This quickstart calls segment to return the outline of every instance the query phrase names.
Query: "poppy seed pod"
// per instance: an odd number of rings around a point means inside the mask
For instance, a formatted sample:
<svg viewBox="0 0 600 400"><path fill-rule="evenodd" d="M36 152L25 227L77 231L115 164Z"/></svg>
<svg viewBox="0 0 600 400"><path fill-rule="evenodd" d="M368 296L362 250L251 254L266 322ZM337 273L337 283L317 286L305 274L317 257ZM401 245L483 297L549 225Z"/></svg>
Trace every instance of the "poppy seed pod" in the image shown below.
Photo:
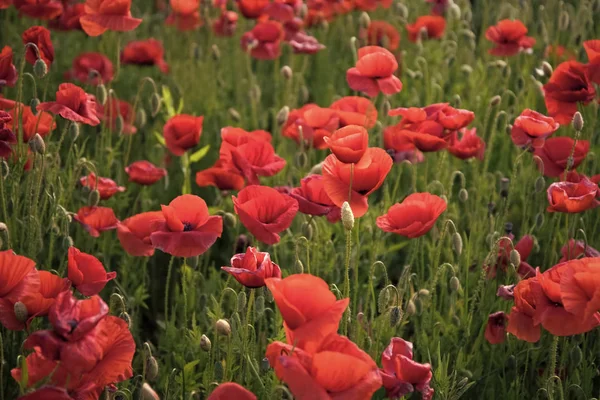
<svg viewBox="0 0 600 400"><path fill-rule="evenodd" d="M459 291L461 287L461 285L459 280L456 276L452 276L449 282L450 289L454 292Z"/></svg>
<svg viewBox="0 0 600 400"><path fill-rule="evenodd" d="M212 345L210 340L207 336L203 334L201 337L200 342L200 347L203 351L208 352L211 350Z"/></svg>
<svg viewBox="0 0 600 400"><path fill-rule="evenodd" d="M27 308L25 304L19 301L18 301L14 304L13 308L16 319L20 322L24 322L27 321L28 317L28 312Z"/></svg>
<svg viewBox="0 0 600 400"><path fill-rule="evenodd" d="M37 59L34 65L33 70L36 76L36 77L41 78L45 77L48 71L48 68L46 63L41 59Z"/></svg>
<svg viewBox="0 0 600 400"><path fill-rule="evenodd" d="M29 146L32 152L42 155L45 154L46 147L43 139L37 132L34 137L29 141Z"/></svg>
<svg viewBox="0 0 600 400"><path fill-rule="evenodd" d="M37 98L32 98L30 102L30 107L33 114L37 114L37 107L40 103L40 100Z"/></svg>
<svg viewBox="0 0 600 400"><path fill-rule="evenodd" d="M509 258L511 263L516 267L518 268L521 263L521 258L520 254L517 250L513 249L514 250L511 250Z"/></svg>
<svg viewBox="0 0 600 400"><path fill-rule="evenodd" d="M576 111L573 117L572 124L572 125L575 130L575 131L579 132L583 129L584 123L583 117L579 111Z"/></svg>
<svg viewBox="0 0 600 400"><path fill-rule="evenodd" d="M462 238L460 234L458 232L454 232L454 233L452 237L453 248L456 254L460 256L462 252L463 244Z"/></svg>
<svg viewBox="0 0 600 400"><path fill-rule="evenodd" d="M281 68L280 73L281 75L284 79L289 80L293 77L293 73L292 68L287 65L285 65Z"/></svg>
<svg viewBox="0 0 600 400"><path fill-rule="evenodd" d="M228 112L230 116L235 122L239 122L241 119L241 117L239 113L236 109L232 108L230 108L229 107Z"/></svg>
<svg viewBox="0 0 600 400"><path fill-rule="evenodd" d="M151 103L151 115L154 117L158 114L161 108L162 103L162 99L158 93L152 93L150 105Z"/></svg>
<svg viewBox="0 0 600 400"><path fill-rule="evenodd" d="M459 200L464 203L467 201L469 197L467 189L461 188L458 195L459 196Z"/></svg>
<svg viewBox="0 0 600 400"><path fill-rule="evenodd" d="M96 99L97 103L101 105L105 105L107 100L107 90L104 84L101 84L97 86L96 91Z"/></svg>
<svg viewBox="0 0 600 400"><path fill-rule="evenodd" d="M344 202L342 205L341 210L341 217L344 228L348 231L352 231L354 224L354 215L350 206L348 202Z"/></svg>
<svg viewBox="0 0 600 400"><path fill-rule="evenodd" d="M146 378L151 381L153 381L158 377L159 369L158 363L155 357L151 356L146 359Z"/></svg>
<svg viewBox="0 0 600 400"><path fill-rule="evenodd" d="M280 126L284 125L287 121L289 116L290 110L288 106L283 106L279 111L277 114L276 119L278 125Z"/></svg>
<svg viewBox="0 0 600 400"><path fill-rule="evenodd" d="M223 319L219 319L216 323L215 325L217 333L223 336L229 336L231 333L231 327L228 321L227 321Z"/></svg>
<svg viewBox="0 0 600 400"><path fill-rule="evenodd" d="M402 316L402 313L399 307L395 306L397 307L393 307L390 313L390 325L391 327L395 327L400 321Z"/></svg>

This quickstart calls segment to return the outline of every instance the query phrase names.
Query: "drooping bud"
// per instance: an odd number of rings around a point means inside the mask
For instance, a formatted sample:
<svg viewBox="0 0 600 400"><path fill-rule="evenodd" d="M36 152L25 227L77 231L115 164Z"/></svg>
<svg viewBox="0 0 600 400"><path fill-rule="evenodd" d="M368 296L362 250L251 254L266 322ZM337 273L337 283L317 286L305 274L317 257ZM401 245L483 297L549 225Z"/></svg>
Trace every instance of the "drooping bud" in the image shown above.
<svg viewBox="0 0 600 400"><path fill-rule="evenodd" d="M400 2L396 2L394 5L395 10L400 17L407 20L409 13L408 9L406 5Z"/></svg>
<svg viewBox="0 0 600 400"><path fill-rule="evenodd" d="M452 2L451 3L448 13L454 20L460 20L461 16L461 10L459 6L456 3Z"/></svg>
<svg viewBox="0 0 600 400"><path fill-rule="evenodd" d="M460 234L458 232L454 232L454 233L452 237L453 248L456 254L460 256L462 252L463 244L462 238Z"/></svg>
<svg viewBox="0 0 600 400"><path fill-rule="evenodd" d="M137 110L135 122L136 124L139 128L143 128L146 125L147 121L147 115L144 109L141 108Z"/></svg>
<svg viewBox="0 0 600 400"><path fill-rule="evenodd" d="M295 154L295 163L297 167L302 168L306 167L306 166L308 162L308 158L305 152L301 151Z"/></svg>
<svg viewBox="0 0 600 400"><path fill-rule="evenodd" d="M74 243L73 239L69 236L65 236L62 241L63 248L66 250L67 250L74 245Z"/></svg>
<svg viewBox="0 0 600 400"><path fill-rule="evenodd" d="M46 64L42 59L38 58L35 63L33 69L34 73L36 77L41 78L45 77L48 71L48 68Z"/></svg>
<svg viewBox="0 0 600 400"><path fill-rule="evenodd" d="M200 342L200 347L203 351L208 352L211 350L212 345L210 340L207 336L203 334L201 337Z"/></svg>
<svg viewBox="0 0 600 400"><path fill-rule="evenodd" d="M285 65L281 68L280 73L281 75L284 79L289 80L293 77L293 70L287 65Z"/></svg>
<svg viewBox="0 0 600 400"><path fill-rule="evenodd" d="M107 100L107 90L104 84L101 84L97 86L96 91L96 99L97 103L101 105L105 105Z"/></svg>
<svg viewBox="0 0 600 400"><path fill-rule="evenodd" d="M418 293L419 297L428 298L430 294L429 290L425 289L420 289Z"/></svg>
<svg viewBox="0 0 600 400"><path fill-rule="evenodd" d="M220 60L221 56L220 50L218 46L215 44L214 43L211 47L211 55L214 61L217 62Z"/></svg>
<svg viewBox="0 0 600 400"><path fill-rule="evenodd" d="M45 143L42 137L37 133L36 133L33 138L29 141L29 146L32 152L38 154L42 155L45 154L46 148Z"/></svg>
<svg viewBox="0 0 600 400"><path fill-rule="evenodd" d="M573 128L578 132L582 131L584 125L584 121L582 116L580 112L578 111L574 114L573 118L572 123Z"/></svg>
<svg viewBox="0 0 600 400"><path fill-rule="evenodd" d="M458 195L459 196L459 200L464 203L467 201L469 197L467 189L461 188Z"/></svg>
<svg viewBox="0 0 600 400"><path fill-rule="evenodd" d="M223 336L229 336L231 333L231 327L228 321L227 321L223 319L219 319L216 323L216 329L217 333Z"/></svg>
<svg viewBox="0 0 600 400"><path fill-rule="evenodd" d="M490 100L490 105L493 107L497 106L501 101L502 100L501 96L497 95L494 95Z"/></svg>
<svg viewBox="0 0 600 400"><path fill-rule="evenodd" d="M369 14L365 12L362 12L359 18L359 24L362 29L368 29L371 23L371 20Z"/></svg>
<svg viewBox="0 0 600 400"><path fill-rule="evenodd" d="M237 220L236 216L231 213L227 212L222 216L225 226L231 229L235 228L235 227L237 224Z"/></svg>
<svg viewBox="0 0 600 400"><path fill-rule="evenodd" d="M23 323L27 321L28 317L28 312L27 308L25 304L19 301L18 301L14 304L13 308L15 316L18 321Z"/></svg>
<svg viewBox="0 0 600 400"><path fill-rule="evenodd" d="M133 322L130 316L127 312L123 312L119 315L119 319L120 318L126 322L130 330L132 327Z"/></svg>
<svg viewBox="0 0 600 400"><path fill-rule="evenodd" d="M551 65L546 61L543 61L541 66L542 72L543 70L544 75L550 77L553 73L553 69Z"/></svg>
<svg viewBox="0 0 600 400"><path fill-rule="evenodd" d="M520 254L517 250L513 249L512 249L509 256L510 261L517 269L521 263L521 258Z"/></svg>
<svg viewBox="0 0 600 400"><path fill-rule="evenodd" d="M568 29L570 21L569 13L565 10L564 10L560 13L559 18L559 29L560 31L564 31Z"/></svg>
<svg viewBox="0 0 600 400"><path fill-rule="evenodd" d="M280 126L284 125L287 121L289 116L290 110L288 106L286 105L281 108L277 114L276 119L278 125Z"/></svg>
<svg viewBox="0 0 600 400"><path fill-rule="evenodd" d="M118 115L115 121L115 133L119 135L121 135L123 131L124 124L124 120L122 116L120 115Z"/></svg>
<svg viewBox="0 0 600 400"><path fill-rule="evenodd" d="M147 382L144 382L141 389L141 396L142 400L160 400L160 398L156 392L153 389Z"/></svg>
<svg viewBox="0 0 600 400"><path fill-rule="evenodd" d="M304 272L304 268L303 264L300 259L296 259L295 263L294 264L294 269L295 273L300 274L301 274Z"/></svg>
<svg viewBox="0 0 600 400"><path fill-rule="evenodd" d="M383 289L379 294L377 302L378 309L380 313L384 312L385 309L387 309L390 298L389 291L385 289Z"/></svg>
<svg viewBox="0 0 600 400"><path fill-rule="evenodd" d="M537 178L535 182L535 191L539 193L545 190L545 186L546 184L545 180L543 176L541 176Z"/></svg>
<svg viewBox="0 0 600 400"><path fill-rule="evenodd" d="M461 287L461 285L459 279L455 276L454 276L450 279L449 283L450 289L454 292L458 291Z"/></svg>
<svg viewBox="0 0 600 400"><path fill-rule="evenodd" d="M32 98L30 102L30 107L33 114L37 114L37 107L40 103L40 100L37 98Z"/></svg>
<svg viewBox="0 0 600 400"><path fill-rule="evenodd" d="M75 123L71 123L69 126L69 133L70 137L73 142L78 138L80 130L79 128L79 124Z"/></svg>
<svg viewBox="0 0 600 400"><path fill-rule="evenodd" d="M416 312L416 306L413 300L409 300L406 309L406 313L409 315L414 315Z"/></svg>
<svg viewBox="0 0 600 400"><path fill-rule="evenodd" d="M242 312L246 309L247 301L247 297L245 293L246 292L239 292L237 298L237 310L238 312Z"/></svg>
<svg viewBox="0 0 600 400"><path fill-rule="evenodd" d="M151 381L153 381L158 377L159 369L158 363L155 357L151 356L146 359L146 378Z"/></svg>
<svg viewBox="0 0 600 400"><path fill-rule="evenodd" d="M393 307L390 313L390 325L391 327L395 327L399 322L402 316L402 313L399 307L395 306L397 307Z"/></svg>
<svg viewBox="0 0 600 400"><path fill-rule="evenodd" d="M154 93L151 97L151 113L152 117L155 117L159 112L161 108L162 103L162 99L158 93Z"/></svg>
<svg viewBox="0 0 600 400"><path fill-rule="evenodd" d="M241 117L239 113L236 109L232 108L230 108L229 107L228 112L230 116L235 122L239 122L241 119Z"/></svg>
<svg viewBox="0 0 600 400"><path fill-rule="evenodd" d="M262 95L262 91L259 85L255 84L250 88L249 92L249 96L252 101L256 103L259 103Z"/></svg>
<svg viewBox="0 0 600 400"><path fill-rule="evenodd" d="M312 224L311 224L308 222L304 222L301 227L302 233L309 241L312 240L313 234L314 232Z"/></svg>
<svg viewBox="0 0 600 400"><path fill-rule="evenodd" d="M341 208L341 217L344 228L348 231L352 231L354 224L354 215L350 206L348 202L344 202Z"/></svg>
<svg viewBox="0 0 600 400"><path fill-rule="evenodd" d="M88 197L88 205L89 207L93 207L97 206L100 200L100 196L99 191L94 189L94 190L91 191Z"/></svg>

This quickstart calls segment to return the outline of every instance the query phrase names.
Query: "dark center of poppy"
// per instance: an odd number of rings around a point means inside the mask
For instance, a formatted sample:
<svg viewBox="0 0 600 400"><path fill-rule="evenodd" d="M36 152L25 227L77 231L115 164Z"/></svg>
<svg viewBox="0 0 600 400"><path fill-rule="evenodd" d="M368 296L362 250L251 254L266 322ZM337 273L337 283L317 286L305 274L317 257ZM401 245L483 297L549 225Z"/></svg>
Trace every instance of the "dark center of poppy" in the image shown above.
<svg viewBox="0 0 600 400"><path fill-rule="evenodd" d="M78 323L76 320L71 320L67 322L68 324L71 328L70 333L72 333L75 329L77 327Z"/></svg>
<svg viewBox="0 0 600 400"><path fill-rule="evenodd" d="M183 225L184 223L184 232L190 231L194 229L193 228L192 224L188 222L184 222Z"/></svg>

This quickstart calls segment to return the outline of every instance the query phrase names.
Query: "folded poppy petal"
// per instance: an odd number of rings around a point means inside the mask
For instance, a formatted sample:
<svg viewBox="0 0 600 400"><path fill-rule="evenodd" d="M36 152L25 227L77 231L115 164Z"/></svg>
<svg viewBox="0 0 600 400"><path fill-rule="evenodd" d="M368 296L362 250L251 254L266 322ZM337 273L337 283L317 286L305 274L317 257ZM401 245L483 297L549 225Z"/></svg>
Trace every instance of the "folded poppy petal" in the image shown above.
<svg viewBox="0 0 600 400"><path fill-rule="evenodd" d="M398 203L390 207L387 214L377 218L377 226L381 229L387 232L392 232L410 238L415 238L423 235L429 232L439 217L447 208L446 202L438 196L432 195L428 193L414 193L405 198L402 203Z"/></svg>
<svg viewBox="0 0 600 400"><path fill-rule="evenodd" d="M364 93L368 96L372 97L376 97L379 92L379 86L376 81L369 77L362 75L357 68L351 68L347 70L346 77L349 87L354 90Z"/></svg>
<svg viewBox="0 0 600 400"><path fill-rule="evenodd" d="M101 262L94 256L82 252L71 245L68 252L68 275L69 279L77 289L85 296L90 296L98 294L105 286L108 282L116 277L116 272L107 272Z"/></svg>
<svg viewBox="0 0 600 400"><path fill-rule="evenodd" d="M150 256L154 254L154 248L151 243L150 236L153 232L157 231L166 222L162 212L146 212L131 217L117 224L117 235L123 249L129 254L135 256Z"/></svg>
<svg viewBox="0 0 600 400"><path fill-rule="evenodd" d="M77 214L72 217L83 226L92 237L99 237L101 232L108 230L116 229L118 222L119 222L111 208L105 207L89 207L85 206L85 207L80 208Z"/></svg>
<svg viewBox="0 0 600 400"><path fill-rule="evenodd" d="M295 357L281 356L277 359L278 370L277 368L278 375L288 386L294 397L298 400L330 400L331 398L325 389L319 385L316 381L300 363Z"/></svg>
<svg viewBox="0 0 600 400"><path fill-rule="evenodd" d="M357 163L362 157L367 150L369 138L367 130L363 127L358 125L349 125L335 131L331 137L325 137L324 140L332 152L342 163Z"/></svg>
<svg viewBox="0 0 600 400"><path fill-rule="evenodd" d="M341 127L349 125L359 125L369 129L373 128L377 121L377 110L370 100L362 97L354 96L347 96L333 102L329 108L337 111L337 114L339 121Z"/></svg>
<svg viewBox="0 0 600 400"><path fill-rule="evenodd" d="M256 400L257 398L253 393L236 383L231 382L227 382L219 385L217 387L208 397L207 400L227 400L231 399L242 400Z"/></svg>
<svg viewBox="0 0 600 400"><path fill-rule="evenodd" d="M28 394L26 394L18 398L18 400L36 400L40 399L49 400L74 400L69 394L66 389L52 386L46 386Z"/></svg>
<svg viewBox="0 0 600 400"><path fill-rule="evenodd" d="M539 341L541 334L540 326L534 323L533 317L526 314L518 310L517 307L513 307L508 317L508 324L506 330L518 338L531 343L535 343Z"/></svg>
<svg viewBox="0 0 600 400"><path fill-rule="evenodd" d="M562 303L567 311L572 314L580 316L584 319L588 319L594 314L600 310L600 280L598 273L600 266L599 258L583 258L571 261L564 268L567 270L560 276L560 294Z"/></svg>
<svg viewBox="0 0 600 400"><path fill-rule="evenodd" d="M378 88L383 94L388 95L392 95L397 93L401 91L403 86L399 78L394 75L384 78L378 79L376 80Z"/></svg>
<svg viewBox="0 0 600 400"><path fill-rule="evenodd" d="M169 254L179 257L192 257L204 253L215 243L217 238L221 236L222 228L222 219L219 217L209 217L208 221L200 228L192 231L173 232L159 231L152 233L150 237L153 246Z"/></svg>

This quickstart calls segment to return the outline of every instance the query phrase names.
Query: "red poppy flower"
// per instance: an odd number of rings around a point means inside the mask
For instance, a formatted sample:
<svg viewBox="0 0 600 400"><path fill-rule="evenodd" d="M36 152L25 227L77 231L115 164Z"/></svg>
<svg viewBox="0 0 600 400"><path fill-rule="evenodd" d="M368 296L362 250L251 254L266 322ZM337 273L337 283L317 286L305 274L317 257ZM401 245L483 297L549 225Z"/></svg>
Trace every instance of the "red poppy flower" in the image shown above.
<svg viewBox="0 0 600 400"><path fill-rule="evenodd" d="M43 60L48 67L50 67L54 59L54 48L50 36L50 31L43 27L39 26L33 26L25 31L22 35L23 44L33 43L37 46L39 53L39 58ZM26 51L26 59L29 64L34 65L38 58L38 55L32 47L28 47Z"/></svg>
<svg viewBox="0 0 600 400"><path fill-rule="evenodd" d="M410 238L420 237L429 232L441 214L446 210L447 206L446 202L438 196L427 193L413 193L404 199L401 203L397 203L390 207L387 214L377 218L377 226L384 231L398 234Z"/></svg>
<svg viewBox="0 0 600 400"><path fill-rule="evenodd" d="M504 342L506 338L506 329L507 317L505 313L501 311L494 313L489 315L484 335L486 340L491 344L499 344Z"/></svg>
<svg viewBox="0 0 600 400"><path fill-rule="evenodd" d="M85 5L85 14L79 19L83 30L90 36L98 36L109 30L124 32L133 30L138 27L143 19L133 18L130 11L131 4L131 0L86 0Z"/></svg>
<svg viewBox="0 0 600 400"><path fill-rule="evenodd" d="M498 22L497 25L489 27L486 31L486 39L494 43L494 47L488 51L490 54L498 56L512 56L517 54L522 51L531 49L535 45L536 41L533 37L526 36L528 31L524 24L518 20L511 20L505 19Z"/></svg>
<svg viewBox="0 0 600 400"><path fill-rule="evenodd" d="M117 224L117 235L123 249L129 254L135 256L152 256L154 253L154 247L152 244L150 236L153 232L157 231L165 224L165 218L162 212L156 211L154 212L147 212L135 215L122 221Z"/></svg>
<svg viewBox="0 0 600 400"><path fill-rule="evenodd" d="M309 35L304 32L300 31L295 33L290 37L288 42L291 46L295 54L314 54L326 48L315 37Z"/></svg>
<svg viewBox="0 0 600 400"><path fill-rule="evenodd" d="M130 182L134 182L141 185L153 185L167 175L167 171L163 168L159 168L150 162L145 160L142 160L134 162L125 168L125 172L128 174Z"/></svg>
<svg viewBox="0 0 600 400"><path fill-rule="evenodd" d="M336 115L339 119L340 128L349 125L359 125L369 129L373 128L377 121L378 111L370 100L366 98L355 96L346 96L332 103L329 108L336 111Z"/></svg>
<svg viewBox="0 0 600 400"><path fill-rule="evenodd" d="M475 114L471 111L463 109L457 109L451 106L447 103L436 103L423 108L427 116L427 120L435 121L442 125L446 130L459 130L466 127L468 125L474 120Z"/></svg>
<svg viewBox="0 0 600 400"><path fill-rule="evenodd" d="M412 144L419 150L423 152L435 152L447 148L451 138L450 131L445 130L443 126L439 123L431 120L427 120L420 123L405 125L401 123L393 127L390 134L393 148L402 148L408 143Z"/></svg>
<svg viewBox="0 0 600 400"><path fill-rule="evenodd" d="M227 144L226 148L231 149L238 146L246 143L250 141L261 141L270 142L272 141L272 137L270 133L266 131L262 130L247 131L241 128L227 126L221 129L221 136L222 142Z"/></svg>
<svg viewBox="0 0 600 400"><path fill-rule="evenodd" d="M6 9L10 7L12 3L12 0L0 0L0 9Z"/></svg>
<svg viewBox="0 0 600 400"><path fill-rule="evenodd" d="M583 44L588 58L587 71L588 76L591 81L597 84L600 84L600 40L589 40L584 42Z"/></svg>
<svg viewBox="0 0 600 400"><path fill-rule="evenodd" d="M197 172L196 177L196 182L199 187L210 186L214 186L223 191L230 190L241 190L245 184L245 178L237 172L221 166L218 162L215 166L202 171Z"/></svg>
<svg viewBox="0 0 600 400"><path fill-rule="evenodd" d="M77 3L75 4L65 4L62 14L49 22L48 26L52 29L64 31L78 30L82 30L80 19L85 13L85 3Z"/></svg>
<svg viewBox="0 0 600 400"><path fill-rule="evenodd" d="M47 136L50 132L56 128L56 124L50 114L38 111L38 113L34 114L29 106L18 103L18 107L12 108L10 112L12 119L7 125L13 132L17 132L19 128L19 119L17 119L17 114L23 124L22 130L23 134L23 141L28 142L37 133L43 138Z"/></svg>
<svg viewBox="0 0 600 400"><path fill-rule="evenodd" d="M579 258L582 254L585 257L600 257L600 252L594 248L588 245L583 241L573 239L569 239L568 243L563 246L561 250L562 257L559 261L559 263Z"/></svg>
<svg viewBox="0 0 600 400"><path fill-rule="evenodd" d="M302 138L304 143L316 149L325 149L327 146L323 137L330 136L339 126L339 122L338 111L326 108L321 108L314 104L308 104L299 109L291 111L285 124L282 129L282 135L292 139L300 144Z"/></svg>
<svg viewBox="0 0 600 400"><path fill-rule="evenodd" d="M137 129L134 125L135 115L132 105L126 101L115 99L111 97L104 106L97 103L97 113L100 115L103 122L108 122L111 130L117 130L118 119L121 118L121 134L129 135L137 133Z"/></svg>
<svg viewBox="0 0 600 400"><path fill-rule="evenodd" d="M415 391L422 392L422 400L431 400L435 391L430 386L430 382L432 378L431 365L427 363L422 365L413 360L413 344L399 337L395 337L391 339L390 343L382 353L382 367L380 371L382 382L388 398L399 398Z"/></svg>
<svg viewBox="0 0 600 400"><path fill-rule="evenodd" d="M152 245L166 253L179 257L192 257L200 255L207 251L222 234L222 218L218 216L210 216L205 202L202 198L192 195L182 195L171 201L168 206L162 205L162 213L166 221L160 229L150 234Z"/></svg>
<svg viewBox="0 0 600 400"><path fill-rule="evenodd" d="M382 381L377 366L368 354L363 351L346 337L335 334L331 334L311 352L295 344L287 344L280 342L274 342L267 347L266 357L274 368L276 376L287 384L295 399L300 400L362 399L370 399L375 392L381 387Z"/></svg>
<svg viewBox="0 0 600 400"><path fill-rule="evenodd" d="M83 83L98 85L102 83L106 84L112 81L114 76L114 72L113 65L109 58L100 53L90 52L88 53L83 53L76 57L73 61L72 69L66 73L67 79L75 79Z"/></svg>
<svg viewBox="0 0 600 400"><path fill-rule="evenodd" d="M450 4L450 0L424 0L428 3L432 3L431 15L443 16L445 13Z"/></svg>
<svg viewBox="0 0 600 400"><path fill-rule="evenodd" d="M247 179L250 184L259 184L258 176L273 176L282 170L286 166L286 161L275 153L273 146L269 142L249 140L248 142L231 149L231 158L230 162L226 162L224 166L234 171L238 172Z"/></svg>
<svg viewBox="0 0 600 400"><path fill-rule="evenodd" d="M430 15L418 17L415 23L407 25L406 26L410 42L417 42L421 34L423 29L427 34L426 38L431 39L437 39L442 37L444 33L446 25L446 21L443 16Z"/></svg>
<svg viewBox="0 0 600 400"><path fill-rule="evenodd" d="M78 291L87 296L91 296L97 294L104 288L108 282L116 277L116 272L107 272L101 262L95 257L89 254L84 253L74 247L70 247L68 253L68 277Z"/></svg>
<svg viewBox="0 0 600 400"><path fill-rule="evenodd" d="M238 16L236 12L223 10L220 15L218 19L214 21L212 26L214 34L217 36L223 36L227 37L232 36L235 32L237 26Z"/></svg>
<svg viewBox="0 0 600 400"><path fill-rule="evenodd" d="M392 51L398 50L400 43L400 34L393 25L385 21L379 21L375 20L370 23L367 29L362 29L360 33L361 38L370 46L380 46Z"/></svg>
<svg viewBox="0 0 600 400"><path fill-rule="evenodd" d="M185 114L172 116L163 127L163 134L167 147L172 154L176 156L181 156L188 150L194 147L198 144L202 133L203 123L204 116L197 117Z"/></svg>
<svg viewBox="0 0 600 400"><path fill-rule="evenodd" d="M576 144L573 138L565 137L554 137L546 140L542 148L536 148L534 152L536 156L540 157L544 165L537 165L546 177L558 177L565 172L568 163L568 159L571 155L574 146L573 160L572 169L577 168L588 154L590 147L589 141L585 140L578 140Z"/></svg>
<svg viewBox="0 0 600 400"><path fill-rule="evenodd" d="M44 386L39 389L24 395L18 398L18 400L37 400L41 399L50 400L73 400L73 397L71 397L66 389L52 386Z"/></svg>
<svg viewBox="0 0 600 400"><path fill-rule="evenodd" d="M293 188L290 193L290 196L297 200L299 205L299 211L304 214L318 216L326 215L328 220L333 223L338 221L341 217L341 211L340 207L335 205L325 191L324 184L324 178L320 175L311 175L301 180L301 186L297 188Z"/></svg>
<svg viewBox="0 0 600 400"><path fill-rule="evenodd" d="M267 60L277 59L281 54L281 42L284 36L283 26L279 22L273 21L266 21L264 22L259 22L251 31L244 33L241 39L241 46L244 51L249 51L251 56L258 59Z"/></svg>
<svg viewBox="0 0 600 400"><path fill-rule="evenodd" d="M398 64L393 54L384 48L376 46L367 46L358 49L358 60L355 67L348 69L346 75L347 82L351 89L362 92L371 97L375 97L380 92L386 95L392 95L402 91L402 84L398 77L392 74L398 69Z"/></svg>
<svg viewBox="0 0 600 400"><path fill-rule="evenodd" d="M229 273L241 284L249 288L256 288L265 286L265 279L272 278L281 278L281 271L278 265L271 261L269 253L265 252L260 252L256 249L252 247L248 247L245 253L235 254L231 259L231 267L222 267L223 270Z"/></svg>
<svg viewBox="0 0 600 400"><path fill-rule="evenodd" d="M557 182L550 185L547 190L547 196L549 204L547 212L579 213L600 206L600 201L596 200L597 193L599 189L597 184L592 182L588 179L584 179L579 182Z"/></svg>
<svg viewBox="0 0 600 400"><path fill-rule="evenodd" d="M101 177L97 177L92 171L88 176L80 177L80 184L84 187L86 187L90 190L98 190L101 199L104 200L111 198L114 195L119 192L123 192L126 190L125 187L116 185L116 182L109 178Z"/></svg>
<svg viewBox="0 0 600 400"><path fill-rule="evenodd" d="M323 173L325 190L330 199L340 208L346 200L347 202L351 186L351 194L349 202L355 217L361 217L368 211L368 202L367 197L382 185L393 164L391 157L383 149L377 148L369 148L358 163L353 165L354 170L351 181L351 172L352 164L345 164L341 162L333 155L328 156L323 164Z"/></svg>
<svg viewBox="0 0 600 400"><path fill-rule="evenodd" d="M107 230L111 230L116 228L118 221L112 209L107 207L88 207L86 206L81 208L73 218L85 228L92 237L99 237L100 233Z"/></svg>
<svg viewBox="0 0 600 400"><path fill-rule="evenodd" d="M600 309L600 280L597 273L600 266L600 258L584 258L570 261L564 265L565 272L560 276L560 289L561 299L565 309L572 314L580 316L584 319L588 319L594 316Z"/></svg>
<svg viewBox="0 0 600 400"><path fill-rule="evenodd" d="M86 93L82 88L70 83L63 83L59 85L59 89L56 93L56 102L44 102L39 104L37 108L38 110L51 112L71 121L86 124L92 126L97 126L100 122L98 115L96 103L94 96Z"/></svg>
<svg viewBox="0 0 600 400"><path fill-rule="evenodd" d="M520 116L515 119L511 133L511 138L514 144L520 147L524 148L531 145L535 148L543 147L547 137L551 136L561 125L553 119L535 111L529 109L525 109Z"/></svg>
<svg viewBox="0 0 600 400"><path fill-rule="evenodd" d="M3 86L7 86L11 87L14 86L17 80L18 76L16 68L13 62L13 52L10 46L5 46L0 53L0 90Z"/></svg>
<svg viewBox="0 0 600 400"><path fill-rule="evenodd" d="M539 341L541 334L539 323L534 322L534 317L536 310L536 304L532 289L533 286L539 285L535 278L531 278L520 281L514 288L514 298L515 304L512 308L508 318L508 324L506 330L520 339L532 343Z"/></svg>
<svg viewBox="0 0 600 400"><path fill-rule="evenodd" d="M545 50L544 54L544 58L556 61L556 63L567 61L574 61L578 58L573 51L567 49L563 46L559 45L548 45Z"/></svg>
<svg viewBox="0 0 600 400"><path fill-rule="evenodd" d="M488 279L495 278L498 266L501 270L506 271L507 266L510 265L510 253L513 249L514 234L508 233L507 238L501 238L498 242L498 251L496 263L491 266L486 266L483 268L487 269L487 275ZM518 275L524 279L529 278L535 275L535 271L527 262L534 245L534 238L530 235L525 235L514 245L514 249L519 253L521 261L520 265L516 266Z"/></svg>
<svg viewBox="0 0 600 400"><path fill-rule="evenodd" d="M458 158L465 160L471 158L476 158L483 161L485 150L485 142L477 134L477 129L475 128L470 129L464 128L457 132L455 131L451 136L449 142L448 151ZM459 132L461 136L459 140Z"/></svg>
<svg viewBox="0 0 600 400"><path fill-rule="evenodd" d="M264 10L267 6L269 4L269 0L237 0L237 3L239 10L245 18L251 19L255 19L262 15Z"/></svg>
<svg viewBox="0 0 600 400"><path fill-rule="evenodd" d="M236 383L231 382L227 382L218 385L216 389L208 396L207 400L227 400L231 399L242 400L256 400L257 398L253 393Z"/></svg>
<svg viewBox="0 0 600 400"><path fill-rule="evenodd" d="M398 131L396 127L391 126L384 129L384 147L388 153L393 159L395 163L400 163L404 161L407 161L411 163L419 163L424 161L424 156L422 152L418 150L414 144L406 139L405 141L403 137L397 138L396 136L402 131Z"/></svg>
<svg viewBox="0 0 600 400"><path fill-rule="evenodd" d="M170 0L171 13L167 18L165 22L168 25L174 25L179 31L186 31L193 30L201 26L202 23L199 10L200 4L200 0Z"/></svg>
<svg viewBox="0 0 600 400"><path fill-rule="evenodd" d="M375 11L379 5L387 10L391 6L392 2L391 0L355 0L355 7L360 10L365 11Z"/></svg>
<svg viewBox="0 0 600 400"><path fill-rule="evenodd" d="M25 15L31 18L36 19L50 20L55 18L63 12L63 5L60 0L13 0L13 4L20 14Z"/></svg>
<svg viewBox="0 0 600 400"><path fill-rule="evenodd" d="M243 189L238 193L238 197L232 196L235 212L239 217L241 222L257 239L267 244L271 245L279 242L280 238L279 233L289 228L298 210L298 202L290 196L283 194L272 188L264 186L251 185Z"/></svg>
<svg viewBox="0 0 600 400"><path fill-rule="evenodd" d="M161 71L166 74L169 72L169 67L164 58L164 49L162 43L154 38L149 39L129 42L124 48L121 54L121 61L123 64L148 65L157 65Z"/></svg>
<svg viewBox="0 0 600 400"><path fill-rule="evenodd" d="M331 137L324 137L324 140L334 155L343 163L358 163L366 151L368 146L369 139L367 130L361 126L355 125L349 125L335 131Z"/></svg>
<svg viewBox="0 0 600 400"><path fill-rule="evenodd" d="M24 326L22 322L18 320L14 314L14 304L23 299L34 298L40 289L40 281L38 272L35 268L35 262L27 257L17 255L10 249L5 251L0 251L0 323L6 328L12 330L21 330Z"/></svg>
<svg viewBox="0 0 600 400"><path fill-rule="evenodd" d="M10 113L0 110L0 158L7 158L13 154L12 146L16 144L18 141L16 136L13 132L6 124L12 122L12 117Z"/></svg>
<svg viewBox="0 0 600 400"><path fill-rule="evenodd" d="M575 61L568 61L562 63L555 69L550 79L543 87L545 102L549 115L562 125L566 125L571 123L573 116L577 110L578 103L586 105L594 99L596 94L595 90L588 76L586 66Z"/></svg>

